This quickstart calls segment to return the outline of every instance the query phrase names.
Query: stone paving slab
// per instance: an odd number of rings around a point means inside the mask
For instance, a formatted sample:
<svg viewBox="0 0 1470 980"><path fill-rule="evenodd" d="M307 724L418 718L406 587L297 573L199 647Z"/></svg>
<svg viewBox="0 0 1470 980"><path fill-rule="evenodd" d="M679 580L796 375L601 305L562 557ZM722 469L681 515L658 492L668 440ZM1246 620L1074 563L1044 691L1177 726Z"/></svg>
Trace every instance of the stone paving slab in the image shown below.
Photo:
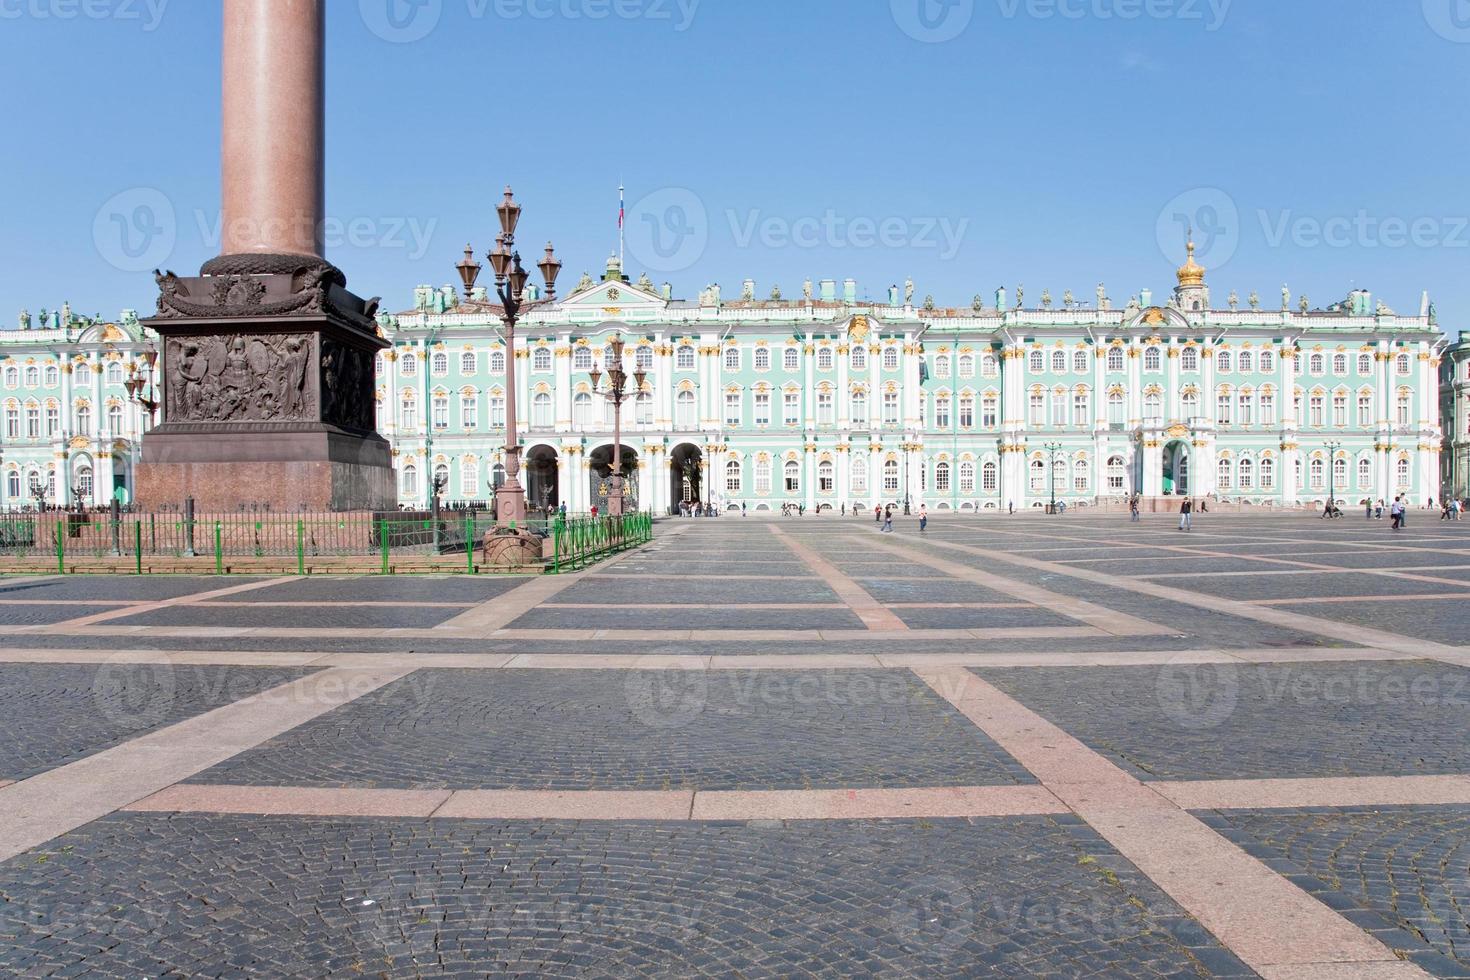
<svg viewBox="0 0 1470 980"><path fill-rule="evenodd" d="M1017 598L1000 591L950 578L944 578L926 581L904 579L896 582L887 578L874 576L856 578L857 583L878 601L886 603L1017 603Z"/></svg>
<svg viewBox="0 0 1470 980"><path fill-rule="evenodd" d="M15 626L40 626L57 624L84 617L122 608L116 604L57 604L26 603L22 604L0 604L0 625Z"/></svg>
<svg viewBox="0 0 1470 980"><path fill-rule="evenodd" d="M329 577L315 576L232 596L229 602L403 602L471 603L487 601L510 592L531 580L524 577L457 576L391 576Z"/></svg>
<svg viewBox="0 0 1470 980"><path fill-rule="evenodd" d="M723 671L675 670L648 671L423 670L195 777L198 783L406 788L709 790L1000 785L1032 782L1029 775L907 670Z"/></svg>
<svg viewBox="0 0 1470 980"><path fill-rule="evenodd" d="M693 609L709 605L738 605L772 603L802 603L835 604L840 602L836 593L817 578L803 581L797 580L776 583L760 581L736 580L731 581L711 580L646 582L638 580L583 582L568 588L555 599L557 603L607 603L631 605L655 603L679 603Z"/></svg>
<svg viewBox="0 0 1470 980"><path fill-rule="evenodd" d="M893 610L906 624L915 629L937 629L962 628L989 629L1079 627L1083 624L1045 609L1031 607L1027 608L984 608L976 609L954 608L897 608Z"/></svg>
<svg viewBox="0 0 1470 980"><path fill-rule="evenodd" d="M1470 645L1470 599L1448 599L1426 601L1404 600L1366 603L1338 602L1333 603L1295 602L1282 607L1291 611L1398 633L1432 642L1460 646Z"/></svg>
<svg viewBox="0 0 1470 980"><path fill-rule="evenodd" d="M844 609L782 610L743 611L737 604L716 607L695 605L683 610L603 610L571 617L565 610L543 609L533 610L509 624L509 628L523 630L572 628L662 630L734 629L769 631L814 630L860 630L864 628L862 621L850 611Z"/></svg>
<svg viewBox="0 0 1470 980"><path fill-rule="evenodd" d="M261 606L243 601L228 605L199 606L195 605L172 606L114 620L111 624L121 626L178 627L277 628L283 627L318 628L336 627L358 629L433 628L467 611L469 606L454 608L402 606L351 606L327 602L305 606Z"/></svg>
<svg viewBox="0 0 1470 980"><path fill-rule="evenodd" d="M1325 574L1304 569L1301 574L1290 574L1255 576L1173 576L1167 582L1171 587L1240 600L1354 596L1383 596L1465 592L1462 586L1354 573Z"/></svg>
<svg viewBox="0 0 1470 980"><path fill-rule="evenodd" d="M441 822L128 814L110 817L66 836L45 854L24 855L0 867L0 894L28 896L27 902L0 905L0 969L32 976L84 969L95 974L300 977L522 974L545 976L785 977L789 976L1234 977L1252 974L1074 817L763 825L735 824Z"/></svg>
<svg viewBox="0 0 1470 980"><path fill-rule="evenodd" d="M175 723L309 674L307 668L106 663L96 664L0 664L0 779L23 780Z"/></svg>
<svg viewBox="0 0 1470 980"><path fill-rule="evenodd" d="M0 599L55 599L141 602L165 600L260 581L259 577L235 576L149 576L74 575L65 577L55 576L40 581L12 583L0 581Z"/></svg>
<svg viewBox="0 0 1470 980"><path fill-rule="evenodd" d="M1436 977L1470 977L1470 805L1282 810L1236 810L1200 813L1201 818L1216 830L1364 928L1408 960Z"/></svg>
<svg viewBox="0 0 1470 980"><path fill-rule="evenodd" d="M1062 669L975 668L976 673L1138 778L1175 780L1448 774L1470 773L1470 670L1430 662L1362 662L1350 663L1222 664Z"/></svg>

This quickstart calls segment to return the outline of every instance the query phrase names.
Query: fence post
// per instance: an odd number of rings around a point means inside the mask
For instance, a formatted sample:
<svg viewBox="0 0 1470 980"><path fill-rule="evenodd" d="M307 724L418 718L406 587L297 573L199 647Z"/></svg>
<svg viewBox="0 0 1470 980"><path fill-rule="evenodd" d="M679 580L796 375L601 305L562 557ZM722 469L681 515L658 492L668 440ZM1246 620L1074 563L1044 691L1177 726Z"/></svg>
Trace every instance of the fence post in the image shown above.
<svg viewBox="0 0 1470 980"><path fill-rule="evenodd" d="M387 523L387 519L379 519L379 530L381 550L381 574L385 575L389 575L389 545Z"/></svg>
<svg viewBox="0 0 1470 980"><path fill-rule="evenodd" d="M56 550L58 565L58 573L64 575L65 573L65 562L64 533L62 524L59 520L55 526L56 546Z"/></svg>
<svg viewBox="0 0 1470 980"><path fill-rule="evenodd" d="M304 542L305 538L304 529L304 522L298 519L296 528L297 534L297 543L298 575L303 576L307 573L305 571L304 554Z"/></svg>
<svg viewBox="0 0 1470 980"><path fill-rule="evenodd" d="M215 549L215 567L217 575L223 575L222 550L222 521L215 521Z"/></svg>
<svg viewBox="0 0 1470 980"><path fill-rule="evenodd" d="M475 525L474 514L472 510L467 513L466 524L465 543L467 555L467 573L472 575L476 573L474 561L475 549Z"/></svg>
<svg viewBox="0 0 1470 980"><path fill-rule="evenodd" d="M135 522L135 549L135 568L138 575L143 574L142 549L142 535L141 522Z"/></svg>

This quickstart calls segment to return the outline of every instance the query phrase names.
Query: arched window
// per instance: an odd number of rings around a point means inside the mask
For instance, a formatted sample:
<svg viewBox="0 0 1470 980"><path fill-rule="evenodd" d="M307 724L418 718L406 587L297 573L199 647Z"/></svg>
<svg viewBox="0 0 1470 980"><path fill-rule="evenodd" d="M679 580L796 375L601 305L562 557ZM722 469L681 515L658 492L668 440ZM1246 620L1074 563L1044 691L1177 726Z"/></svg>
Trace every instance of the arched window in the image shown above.
<svg viewBox="0 0 1470 980"><path fill-rule="evenodd" d="M1073 465L1073 489L1079 493L1087 493L1090 489L1090 466L1086 460L1076 460Z"/></svg>
<svg viewBox="0 0 1470 980"><path fill-rule="evenodd" d="M1180 355L1181 370L1188 372L1195 372L1198 368L1198 350L1194 347L1184 347Z"/></svg>
<svg viewBox="0 0 1470 980"><path fill-rule="evenodd" d="M696 366L696 356L695 347L688 345L682 345L677 348L676 355L676 369L683 371L694 370Z"/></svg>
<svg viewBox="0 0 1470 980"><path fill-rule="evenodd" d="M1412 412L1412 391L1406 387L1398 390L1397 401L1397 424L1401 426L1407 426L1411 424Z"/></svg>
<svg viewBox="0 0 1470 980"><path fill-rule="evenodd" d="M1073 358L1073 370L1075 373L1084 374L1089 370L1089 356L1087 352L1083 350L1074 351Z"/></svg>
<svg viewBox="0 0 1470 980"><path fill-rule="evenodd" d="M19 387L19 382L20 374L17 368L12 367L5 369L4 378L5 387L12 389Z"/></svg>
<svg viewBox="0 0 1470 980"><path fill-rule="evenodd" d="M950 358L946 355L938 355L935 359L934 363L935 367L935 377L939 379L946 379L950 377Z"/></svg>
<svg viewBox="0 0 1470 980"><path fill-rule="evenodd" d="M106 383L110 385L121 385L124 381L124 372L123 365L117 361L108 362L106 373ZM34 368L27 368L27 381L29 385L36 386L39 382L39 372Z"/></svg>
<svg viewBox="0 0 1470 980"><path fill-rule="evenodd" d="M1238 485L1240 490L1245 491L1249 491L1254 489L1254 464L1252 460L1248 458L1243 458L1239 461L1238 468Z"/></svg>
<svg viewBox="0 0 1470 980"><path fill-rule="evenodd" d="M793 346L788 346L783 353L783 366L786 371L797 371L800 366L800 349Z"/></svg>
<svg viewBox="0 0 1470 980"><path fill-rule="evenodd" d="M889 459L884 462L883 469L883 490L888 493L895 493L900 489L899 468L897 460Z"/></svg>
<svg viewBox="0 0 1470 980"><path fill-rule="evenodd" d="M696 397L693 391L684 390L679 392L676 397L676 424L679 429L692 430L697 426L696 413Z"/></svg>
<svg viewBox="0 0 1470 980"><path fill-rule="evenodd" d="M1365 457L1358 460L1358 473L1357 478L1359 489L1372 489L1373 485L1373 476L1372 463L1371 459Z"/></svg>
<svg viewBox="0 0 1470 980"><path fill-rule="evenodd" d="M975 490L975 471L974 462L964 461L960 463L959 476L959 491L964 494L973 494Z"/></svg>
<svg viewBox="0 0 1470 980"><path fill-rule="evenodd" d="M591 394L586 392L580 392L575 395L573 401L573 419L574 425L580 428L585 428L591 425L593 417L593 398Z"/></svg>
<svg viewBox="0 0 1470 980"><path fill-rule="evenodd" d="M1123 347L1115 346L1109 349L1107 356L1107 370L1111 372L1121 372L1125 370L1126 364L1126 357Z"/></svg>
<svg viewBox="0 0 1470 980"><path fill-rule="evenodd" d="M1181 407L1182 413L1185 419L1198 418L1199 412L1198 393L1192 390L1184 392L1181 396Z"/></svg>
<svg viewBox="0 0 1470 980"><path fill-rule="evenodd" d="M475 429L478 425L478 395L473 392L463 392L460 399L461 415L461 427L467 430Z"/></svg>
<svg viewBox="0 0 1470 980"><path fill-rule="evenodd" d="M863 429L869 425L869 420L866 395L865 390L857 389L851 393L851 420L853 425Z"/></svg>
<svg viewBox="0 0 1470 980"><path fill-rule="evenodd" d="M1144 371L1154 373L1161 371L1162 367L1161 353L1159 348L1155 346L1150 346L1145 350L1144 359Z"/></svg>
<svg viewBox="0 0 1470 980"><path fill-rule="evenodd" d="M447 464L439 463L433 467L433 482L431 490L436 496L442 497L448 495L449 483L449 469Z"/></svg>
<svg viewBox="0 0 1470 980"><path fill-rule="evenodd" d="M82 465L76 470L75 477L78 495L82 501L91 501L94 497L94 471L90 465Z"/></svg>
<svg viewBox="0 0 1470 980"><path fill-rule="evenodd" d="M1109 393L1108 400L1108 416L1110 424L1119 425L1125 424L1125 400L1122 392L1114 391Z"/></svg>
<svg viewBox="0 0 1470 980"><path fill-rule="evenodd" d="M1151 420L1162 418L1162 400L1161 395L1157 392L1151 392L1145 396L1145 417Z"/></svg>
<svg viewBox="0 0 1470 980"><path fill-rule="evenodd" d="M1225 350L1217 351L1216 360L1216 367L1218 372L1225 373L1232 371L1232 360L1231 353Z"/></svg>
<svg viewBox="0 0 1470 980"><path fill-rule="evenodd" d="M960 356L958 361L959 373L960 377L968 379L974 377L975 371L975 361L972 355L965 354Z"/></svg>
<svg viewBox="0 0 1470 980"><path fill-rule="evenodd" d="M6 487L7 499L10 501L15 501L22 497L22 491L21 476L18 470L12 470L7 474Z"/></svg>
<svg viewBox="0 0 1470 980"><path fill-rule="evenodd" d="M1107 461L1107 472L1108 488L1111 493L1122 493L1126 491L1126 482L1125 461L1122 456L1112 456Z"/></svg>
<svg viewBox="0 0 1470 980"><path fill-rule="evenodd" d="M478 496L480 491L478 463L473 460L467 459L461 461L460 471L461 475L461 492L464 497L472 499Z"/></svg>
<svg viewBox="0 0 1470 980"><path fill-rule="evenodd" d="M1313 353L1309 358L1309 372L1314 375L1319 375L1325 373L1325 356L1319 353Z"/></svg>
<svg viewBox="0 0 1470 980"><path fill-rule="evenodd" d="M856 494L862 494L867 492L868 472L867 460L861 456L855 456L852 463L852 492Z"/></svg>
<svg viewBox="0 0 1470 980"><path fill-rule="evenodd" d="M1368 375L1372 373L1372 364L1373 362L1372 355L1368 353L1359 353L1357 360L1357 372L1362 375Z"/></svg>
<svg viewBox="0 0 1470 980"><path fill-rule="evenodd" d="M418 360L415 354L409 353L405 353L400 360L400 374L404 377L416 377L418 368Z"/></svg>
<svg viewBox="0 0 1470 980"><path fill-rule="evenodd" d="M433 395L431 408L433 427L437 430L446 430L449 425L449 399L447 394L440 393Z"/></svg>
<svg viewBox="0 0 1470 980"><path fill-rule="evenodd" d="M1046 467L1044 461L1038 458L1031 462L1029 468L1029 487L1032 492L1043 492L1046 487Z"/></svg>
<svg viewBox="0 0 1470 980"><path fill-rule="evenodd" d="M728 346L725 350L723 358L723 368L727 371L740 371L741 359L740 349L736 346Z"/></svg>
<svg viewBox="0 0 1470 980"><path fill-rule="evenodd" d="M940 461L935 466L935 490L942 493L950 491L951 481L951 468L948 462Z"/></svg>
<svg viewBox="0 0 1470 980"><path fill-rule="evenodd" d="M463 352L461 355L461 365L460 370L462 375L474 375L477 371L478 366L477 357L474 352Z"/></svg>
<svg viewBox="0 0 1470 980"><path fill-rule="evenodd" d="M441 352L437 352L432 355L431 362L431 367L432 373L436 376L442 376L448 374L449 364L449 359L446 353Z"/></svg>
<svg viewBox="0 0 1470 980"><path fill-rule="evenodd" d="M761 371L768 370L770 366L770 351L768 347L762 346L757 346L754 352L754 368Z"/></svg>
<svg viewBox="0 0 1470 980"><path fill-rule="evenodd" d="M54 365L48 365L44 370L45 385L49 387L56 387L59 383L59 369Z"/></svg>
<svg viewBox="0 0 1470 980"><path fill-rule="evenodd" d="M725 486L727 494L734 495L740 494L742 489L742 470L740 462L736 460L731 460L726 463L725 476Z"/></svg>
<svg viewBox="0 0 1470 980"><path fill-rule="evenodd" d="M594 354L590 347L579 345L573 349L573 369L579 371L590 371L594 365Z"/></svg>
<svg viewBox="0 0 1470 980"><path fill-rule="evenodd" d="M769 494L771 487L771 464L769 460L758 458L755 464L755 493L760 494Z"/></svg>
<svg viewBox="0 0 1470 980"><path fill-rule="evenodd" d="M817 369L820 371L831 371L834 365L834 356L832 348L824 346L817 350Z"/></svg>
<svg viewBox="0 0 1470 980"><path fill-rule="evenodd" d="M1275 356L1272 352L1264 351L1260 354L1259 369L1262 373L1270 373L1275 371Z"/></svg>
<svg viewBox="0 0 1470 980"><path fill-rule="evenodd" d="M552 359L553 355L551 349L543 346L536 348L533 354L533 370L537 372L548 372L552 370Z"/></svg>
<svg viewBox="0 0 1470 980"><path fill-rule="evenodd" d="M1325 464L1323 460L1319 458L1313 458L1309 464L1310 489L1314 491L1320 491L1325 489Z"/></svg>
<svg viewBox="0 0 1470 980"><path fill-rule="evenodd" d="M1411 357L1406 353L1401 353L1396 356L1396 370L1399 375L1408 375L1411 370Z"/></svg>
<svg viewBox="0 0 1470 980"><path fill-rule="evenodd" d="M865 347L860 344L854 344L851 349L849 355L850 369L856 371L865 371L867 368L867 351Z"/></svg>
<svg viewBox="0 0 1470 980"><path fill-rule="evenodd" d="M635 353L635 368L647 371L653 369L654 359L654 352L652 347L648 346L639 346Z"/></svg>
<svg viewBox="0 0 1470 980"><path fill-rule="evenodd" d="M1230 459L1221 457L1217 463L1217 487L1221 490L1227 490L1231 489L1232 483L1232 464Z"/></svg>
<svg viewBox="0 0 1470 980"><path fill-rule="evenodd" d="M414 464L406 464L402 471L402 490L403 496L410 498L418 497L418 470Z"/></svg>
<svg viewBox="0 0 1470 980"><path fill-rule="evenodd" d="M1067 357L1064 351L1057 350L1052 352L1051 363L1051 369L1053 373L1061 374L1066 372L1067 368Z"/></svg>
<svg viewBox="0 0 1470 980"><path fill-rule="evenodd" d="M1346 354L1342 353L1334 354L1333 361L1333 373L1339 375L1345 375L1348 370L1348 359Z"/></svg>
<svg viewBox="0 0 1470 980"><path fill-rule="evenodd" d="M1248 351L1243 351L1239 356L1237 362L1237 368L1240 373L1249 373L1253 372L1254 366L1254 359L1252 354Z"/></svg>
<svg viewBox="0 0 1470 980"><path fill-rule="evenodd" d="M122 434L124 427L124 411L121 405L110 405L107 410L108 424L108 431L110 435L117 436Z"/></svg>
<svg viewBox="0 0 1470 980"><path fill-rule="evenodd" d="M985 492L992 493L998 491L998 468L996 463L992 461L988 461L983 465L982 472L982 487Z"/></svg>
<svg viewBox="0 0 1470 980"><path fill-rule="evenodd" d="M504 351L498 350L490 352L489 369L492 374L505 374L505 355Z"/></svg>
<svg viewBox="0 0 1470 980"><path fill-rule="evenodd" d="M1262 490L1270 490L1274 489L1275 483L1275 459L1269 458L1263 458L1260 462L1260 481Z"/></svg>
<svg viewBox="0 0 1470 980"><path fill-rule="evenodd" d="M553 400L551 394L547 392L538 392L532 399L532 414L531 425L537 428L550 428L553 423Z"/></svg>
<svg viewBox="0 0 1470 980"><path fill-rule="evenodd" d="M817 475L819 492L830 495L835 489L835 473L833 463L829 460L823 460L818 465Z"/></svg>
<svg viewBox="0 0 1470 980"><path fill-rule="evenodd" d="M988 352L982 356L982 372L984 377L991 378L996 377L998 372L996 356L992 353Z"/></svg>
<svg viewBox="0 0 1470 980"><path fill-rule="evenodd" d="M74 415L75 430L78 435L90 436L92 429L92 413L88 404L77 405Z"/></svg>
<svg viewBox="0 0 1470 980"><path fill-rule="evenodd" d="M1410 474L1410 461L1406 458L1401 458L1397 461L1396 468L1397 486L1401 491L1409 488L1411 483Z"/></svg>
<svg viewBox="0 0 1470 980"><path fill-rule="evenodd" d="M1032 350L1029 355L1028 360L1028 369L1030 373L1038 375L1044 373L1045 369L1045 361L1043 353L1039 350Z"/></svg>
<svg viewBox="0 0 1470 980"><path fill-rule="evenodd" d="M784 465L783 472L785 492L790 493L800 493L800 464L794 460L788 460Z"/></svg>
<svg viewBox="0 0 1470 980"><path fill-rule="evenodd" d="M890 345L883 350L883 368L886 370L896 370L899 365L899 350L897 346Z"/></svg>
<svg viewBox="0 0 1470 980"><path fill-rule="evenodd" d="M654 401L653 394L648 391L640 391L636 397L635 402L635 417L638 424L647 426L651 426L654 422Z"/></svg>

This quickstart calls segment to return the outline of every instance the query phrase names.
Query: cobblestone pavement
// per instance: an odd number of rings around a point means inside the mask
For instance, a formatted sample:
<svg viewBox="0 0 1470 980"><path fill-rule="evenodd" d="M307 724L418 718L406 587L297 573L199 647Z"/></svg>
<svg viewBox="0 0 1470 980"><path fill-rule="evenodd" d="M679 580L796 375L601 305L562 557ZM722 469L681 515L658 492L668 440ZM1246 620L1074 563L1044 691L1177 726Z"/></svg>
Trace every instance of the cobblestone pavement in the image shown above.
<svg viewBox="0 0 1470 980"><path fill-rule="evenodd" d="M0 895L30 895L30 902L0 905L0 968L31 976L58 975L79 964L109 975L401 977L466 973L538 976L782 977L802 973L881 976L1132 977L1245 976L1251 973L1075 818L1029 818L1002 821L826 822L789 826L528 823L347 821L197 816L164 818L129 815L107 818L58 841L59 847L0 868Z"/></svg>
<svg viewBox="0 0 1470 980"><path fill-rule="evenodd" d="M882 535L869 520L733 518L659 523L654 544L573 575L538 577L14 577L0 582L0 973L30 976L746 976L1266 977L1270 980L1378 980L1470 974L1470 527L1417 519L1399 535L1377 521L1322 522L1295 514L1201 515L1188 535L1168 515L971 516L936 513L923 536L911 518Z"/></svg>
<svg viewBox="0 0 1470 980"><path fill-rule="evenodd" d="M1019 765L909 672L830 671L613 671L421 671L201 774L196 782L257 785L547 789L781 789L990 785L1034 781Z"/></svg>
<svg viewBox="0 0 1470 980"><path fill-rule="evenodd" d="M1470 977L1470 806L1445 806L1247 811L1223 811L1204 815L1205 822L1308 890L1396 948L1404 950L1414 962L1439 977Z"/></svg>

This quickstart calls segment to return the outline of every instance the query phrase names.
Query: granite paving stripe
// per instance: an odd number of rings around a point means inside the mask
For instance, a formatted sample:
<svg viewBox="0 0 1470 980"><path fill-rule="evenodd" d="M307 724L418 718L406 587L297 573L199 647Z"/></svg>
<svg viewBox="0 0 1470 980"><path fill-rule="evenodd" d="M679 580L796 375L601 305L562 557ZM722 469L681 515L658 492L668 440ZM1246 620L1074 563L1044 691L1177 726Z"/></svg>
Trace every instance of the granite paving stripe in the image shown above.
<svg viewBox="0 0 1470 980"><path fill-rule="evenodd" d="M580 579L580 575L559 575L530 579L508 593L490 599L473 609L439 624L439 628L490 631L504 628L517 619L576 584Z"/></svg>
<svg viewBox="0 0 1470 980"><path fill-rule="evenodd" d="M1038 780L1248 965L1257 970L1280 965L1327 965L1348 962L1398 962L1390 948L1254 858L1051 723L969 672L946 667L916 673L1037 776Z"/></svg>
<svg viewBox="0 0 1470 980"><path fill-rule="evenodd" d="M693 791L588 791L584 792L532 791L461 791L456 791L432 816L436 818L522 820L641 820L684 821L690 818L694 795Z"/></svg>
<svg viewBox="0 0 1470 980"><path fill-rule="evenodd" d="M163 728L101 752L0 789L0 861L7 860L195 774L405 676L405 670L330 668Z"/></svg>
<svg viewBox="0 0 1470 980"><path fill-rule="evenodd" d="M177 784L122 808L134 812L197 812L272 815L380 817L429 817L451 797L450 790L323 789L307 787L235 786Z"/></svg>
<svg viewBox="0 0 1470 980"><path fill-rule="evenodd" d="M135 604L217 591L221 586L260 581L254 577L170 576L58 575L32 579L0 579L0 595L7 598L68 599L99 601L117 600Z"/></svg>
<svg viewBox="0 0 1470 980"><path fill-rule="evenodd" d="M799 582L791 581L775 587L763 583L752 584L725 580L695 581L683 580L677 585L653 585L635 580L610 581L606 579L581 583L555 597L556 605L596 603L632 606L651 603L664 605L672 603L685 607L701 605L785 603L840 604L838 595L818 578Z"/></svg>
<svg viewBox="0 0 1470 980"><path fill-rule="evenodd" d="M835 594L840 597L869 629L892 631L906 630L908 626L867 592L854 580L809 548L773 525L771 533L807 564L810 569L823 579Z"/></svg>
<svg viewBox="0 0 1470 980"><path fill-rule="evenodd" d="M1455 804L1470 804L1470 775L1435 776L1230 780L1149 783L1150 787L1185 810L1240 809Z"/></svg>
<svg viewBox="0 0 1470 980"><path fill-rule="evenodd" d="M335 626L350 630L405 628L429 629L441 624L463 610L465 606L432 606L387 604L368 606L328 603L282 606L274 604L245 603L193 604L166 607L125 616L114 621L117 626L238 628L243 629L296 628L323 629Z"/></svg>
<svg viewBox="0 0 1470 980"><path fill-rule="evenodd" d="M50 627L56 624L69 622L96 614L101 614L121 608L125 610L133 608L132 603L121 607L113 604L92 603L57 605L25 602L19 604L0 607L0 623L8 627L19 628Z"/></svg>
<svg viewBox="0 0 1470 980"><path fill-rule="evenodd" d="M1372 595L1318 597L1314 596L1251 600L1251 605L1264 606L1286 606L1291 605L1378 602L1416 602L1454 600L1459 601L1470 599L1470 593L1439 593L1434 594Z"/></svg>
<svg viewBox="0 0 1470 980"><path fill-rule="evenodd" d="M820 791L697 792L694 796L692 812L693 820L821 820L989 817L1050 814L1070 812L1051 793L1038 786L995 787L997 786L896 789L844 789Z"/></svg>
<svg viewBox="0 0 1470 980"><path fill-rule="evenodd" d="M314 575L233 597L229 601L248 602L275 602L279 601L333 603L351 602L366 603L387 602L413 604L432 602L438 603L479 604L506 594L532 580L531 576L459 575L326 576Z"/></svg>

